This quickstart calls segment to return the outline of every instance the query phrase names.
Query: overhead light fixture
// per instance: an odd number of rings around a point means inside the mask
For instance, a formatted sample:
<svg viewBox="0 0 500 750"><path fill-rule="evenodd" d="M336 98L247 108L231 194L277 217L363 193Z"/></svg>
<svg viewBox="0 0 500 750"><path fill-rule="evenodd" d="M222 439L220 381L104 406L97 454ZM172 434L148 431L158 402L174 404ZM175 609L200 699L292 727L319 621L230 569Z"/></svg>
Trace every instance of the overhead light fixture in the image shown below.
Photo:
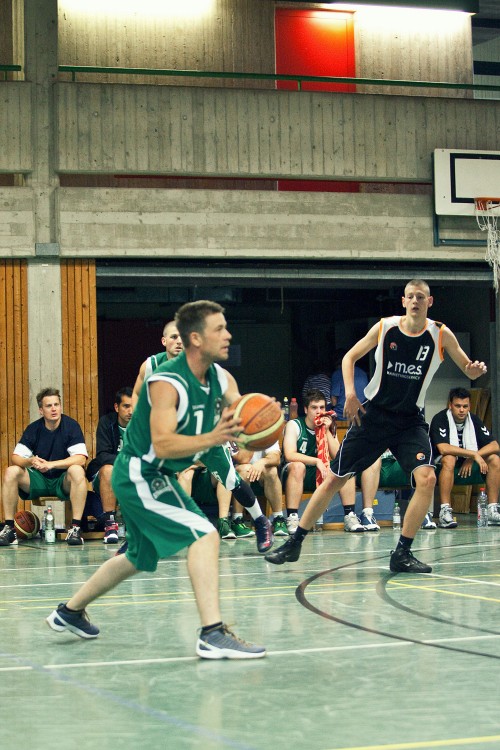
<svg viewBox="0 0 500 750"><path fill-rule="evenodd" d="M435 0L428 2L424 0L358 0L347 1L337 0L319 0L324 5L349 7L354 10L358 7L365 6L376 6L390 8L409 8L427 10L441 10L460 11L471 14L479 13L479 0ZM317 4L318 0L288 0L289 2L312 3Z"/></svg>

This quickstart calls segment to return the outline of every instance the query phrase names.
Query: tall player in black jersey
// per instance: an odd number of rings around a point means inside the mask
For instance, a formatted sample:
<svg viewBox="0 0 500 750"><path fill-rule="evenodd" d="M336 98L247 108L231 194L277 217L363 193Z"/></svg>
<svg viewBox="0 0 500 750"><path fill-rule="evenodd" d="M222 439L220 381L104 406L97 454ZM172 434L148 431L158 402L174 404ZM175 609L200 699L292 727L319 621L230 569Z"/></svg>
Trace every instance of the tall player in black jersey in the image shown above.
<svg viewBox="0 0 500 750"><path fill-rule="evenodd" d="M343 360L342 369L346 393L344 413L351 426L332 465L332 472L313 494L296 531L283 546L265 555L267 561L276 564L298 560L303 540L318 518L326 509L331 499L352 475L367 468L386 450L390 449L405 471L410 474L415 491L405 515L401 536L395 551L391 553L390 568L393 572L428 573L432 568L416 559L411 552L411 545L429 507L436 481L428 430L422 412L426 391L446 352L468 378L474 380L488 371L484 362L471 361L462 349L452 331L443 324L427 318L427 312L434 302L428 284L421 279L413 279L406 285L402 302L406 314L382 319L348 351ZM354 386L354 364L375 347L375 373L365 390L367 401L362 404L357 398Z"/></svg>

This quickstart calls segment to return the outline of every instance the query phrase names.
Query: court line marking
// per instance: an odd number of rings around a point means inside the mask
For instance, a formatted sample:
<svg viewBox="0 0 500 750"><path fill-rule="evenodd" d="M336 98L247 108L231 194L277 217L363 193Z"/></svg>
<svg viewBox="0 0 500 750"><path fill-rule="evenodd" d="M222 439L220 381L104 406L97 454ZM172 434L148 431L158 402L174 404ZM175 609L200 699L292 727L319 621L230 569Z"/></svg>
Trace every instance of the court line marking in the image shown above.
<svg viewBox="0 0 500 750"><path fill-rule="evenodd" d="M500 735L492 735L490 736L481 736L468 738L464 737L459 738L409 742L359 746L353 747L352 746L341 748L331 748L331 750L409 750L428 749L444 747L453 747L468 745L486 744L500 741Z"/></svg>
<svg viewBox="0 0 500 750"><path fill-rule="evenodd" d="M130 659L106 661L74 662L41 665L39 669L50 670L66 669L103 668L111 666L135 666L152 664L180 663L184 662L201 661L197 656L178 656L174 657L160 657L141 659ZM410 641L400 641L396 642L357 644L349 644L338 646L334 646L267 651L267 657L298 655L302 655L367 650L388 649L402 647L415 647L420 644ZM424 640L420 642L430 645L440 643L463 642L500 639L500 635L489 635L467 636ZM0 672L21 671L35 671L38 666L27 664L29 665L15 665L0 667Z"/></svg>

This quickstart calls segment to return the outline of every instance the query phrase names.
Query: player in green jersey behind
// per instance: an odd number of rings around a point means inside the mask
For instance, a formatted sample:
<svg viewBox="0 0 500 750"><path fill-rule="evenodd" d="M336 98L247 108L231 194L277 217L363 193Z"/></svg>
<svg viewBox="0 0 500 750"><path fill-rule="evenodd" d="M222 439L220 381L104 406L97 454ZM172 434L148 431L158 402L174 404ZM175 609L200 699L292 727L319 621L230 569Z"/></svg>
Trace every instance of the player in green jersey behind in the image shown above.
<svg viewBox="0 0 500 750"><path fill-rule="evenodd" d="M187 565L201 621L196 653L202 658L213 659L229 658L235 659L264 657L266 652L264 647L247 643L236 637L222 621L219 605L218 565L219 535L190 496L184 492L176 477L177 472L201 459L211 470L220 462L221 447L237 435L240 422L225 404L232 404L239 396L237 384L231 374L215 363L227 360L231 335L227 329L223 308L216 303L204 300L184 304L176 314L176 323L184 344L184 352L158 368L146 381L127 431L123 447L115 462L112 483L125 519L129 545L126 553L107 560L65 604L61 604L47 618L48 625L57 632L68 630L83 638L95 638L100 630L89 622L85 609L90 603L139 571L155 571L159 560L188 547Z"/></svg>

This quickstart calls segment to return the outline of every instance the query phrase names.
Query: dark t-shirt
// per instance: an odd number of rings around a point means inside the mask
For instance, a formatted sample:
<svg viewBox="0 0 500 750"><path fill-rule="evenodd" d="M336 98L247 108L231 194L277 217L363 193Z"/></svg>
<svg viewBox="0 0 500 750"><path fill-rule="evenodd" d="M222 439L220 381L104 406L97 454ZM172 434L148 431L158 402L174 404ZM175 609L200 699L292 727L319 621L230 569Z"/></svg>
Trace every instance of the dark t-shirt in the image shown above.
<svg viewBox="0 0 500 750"><path fill-rule="evenodd" d="M430 430L430 435L434 456L439 455L436 446L440 443L445 443L450 444L450 435L449 424L447 414L448 409L444 409L436 414L431 421ZM496 439L476 414L470 413L471 420L475 431L478 449L482 448Z"/></svg>
<svg viewBox="0 0 500 750"><path fill-rule="evenodd" d="M47 461L62 460L75 455L88 455L83 434L79 424L73 419L63 414L58 428L52 432L45 427L45 422L43 417L27 426L19 442L15 447L13 453L26 458L36 455ZM61 475L66 469L51 469L43 474L48 478L55 478Z"/></svg>

